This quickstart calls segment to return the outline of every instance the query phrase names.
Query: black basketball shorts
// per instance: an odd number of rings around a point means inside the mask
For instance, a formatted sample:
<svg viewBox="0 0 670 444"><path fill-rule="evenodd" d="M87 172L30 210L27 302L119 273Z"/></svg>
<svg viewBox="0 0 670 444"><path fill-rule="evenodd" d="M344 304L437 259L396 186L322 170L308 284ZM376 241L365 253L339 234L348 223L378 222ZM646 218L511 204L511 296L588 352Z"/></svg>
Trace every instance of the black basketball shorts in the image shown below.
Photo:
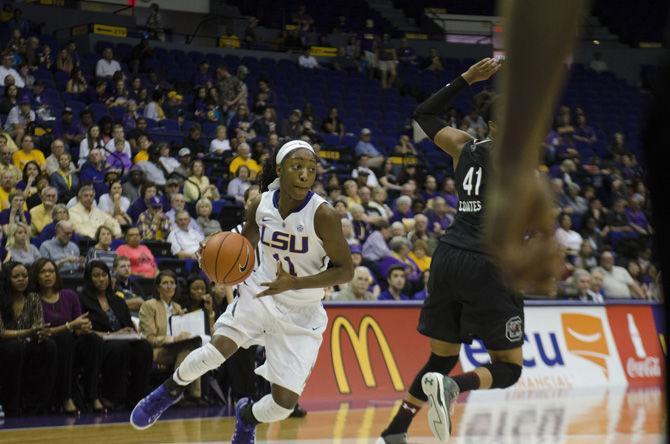
<svg viewBox="0 0 670 444"><path fill-rule="evenodd" d="M471 343L474 338L481 339L488 350L507 350L522 346L524 339L524 316L522 296L504 285L497 268L486 255L462 249L440 242L432 258L428 288L429 295L425 301L420 314L418 331L428 337L452 343Z"/></svg>

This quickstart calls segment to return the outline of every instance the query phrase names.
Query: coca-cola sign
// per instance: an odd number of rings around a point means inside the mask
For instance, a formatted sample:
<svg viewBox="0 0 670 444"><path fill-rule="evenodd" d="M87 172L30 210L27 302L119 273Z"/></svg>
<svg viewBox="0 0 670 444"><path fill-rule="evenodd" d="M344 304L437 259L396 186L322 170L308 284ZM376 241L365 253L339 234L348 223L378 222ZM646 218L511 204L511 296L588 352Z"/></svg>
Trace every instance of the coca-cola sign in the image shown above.
<svg viewBox="0 0 670 444"><path fill-rule="evenodd" d="M629 377L636 378L643 378L660 377L662 373L661 369L660 358L649 356L643 360L637 360L631 357L629 357L626 363L626 370Z"/></svg>

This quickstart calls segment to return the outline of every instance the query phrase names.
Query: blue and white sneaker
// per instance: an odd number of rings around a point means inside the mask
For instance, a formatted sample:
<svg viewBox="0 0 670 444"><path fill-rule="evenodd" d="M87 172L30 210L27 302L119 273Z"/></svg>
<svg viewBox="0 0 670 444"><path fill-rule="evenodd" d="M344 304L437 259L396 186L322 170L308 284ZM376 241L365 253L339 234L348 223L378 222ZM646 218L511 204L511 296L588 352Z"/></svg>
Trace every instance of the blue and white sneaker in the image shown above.
<svg viewBox="0 0 670 444"><path fill-rule="evenodd" d="M452 429L452 417L456 401L460 392L459 388L455 381L447 376L434 372L428 372L422 378L422 388L428 399L429 404L428 419L429 426L434 436L439 440L445 442L450 438Z"/></svg>
<svg viewBox="0 0 670 444"><path fill-rule="evenodd" d="M138 402L131 413L130 418L130 422L133 427L138 430L143 430L151 427L168 408L179 401L183 398L183 390L176 396L172 396L164 385L162 384L147 396Z"/></svg>
<svg viewBox="0 0 670 444"><path fill-rule="evenodd" d="M250 398L242 398L235 404L235 416L236 420L234 433L231 439L231 444L255 444L255 434L256 424L247 424L241 417L242 410L251 402Z"/></svg>

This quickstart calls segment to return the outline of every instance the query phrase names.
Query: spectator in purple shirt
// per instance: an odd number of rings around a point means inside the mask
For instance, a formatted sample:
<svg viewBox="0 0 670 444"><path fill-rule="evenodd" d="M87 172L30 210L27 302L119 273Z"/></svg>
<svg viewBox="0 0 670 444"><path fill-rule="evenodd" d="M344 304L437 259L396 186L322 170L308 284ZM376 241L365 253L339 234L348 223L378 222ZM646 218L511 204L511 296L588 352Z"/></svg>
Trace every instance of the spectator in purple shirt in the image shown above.
<svg viewBox="0 0 670 444"><path fill-rule="evenodd" d="M115 140L115 151L109 154L107 158L107 167L111 169L116 169L128 172L132 164L131 160L128 154L124 152L125 146L125 140Z"/></svg>
<svg viewBox="0 0 670 444"><path fill-rule="evenodd" d="M412 201L411 197L403 195L396 199L396 203L395 208L393 215L390 220L390 222L400 221L401 223L403 219L413 219L414 215L411 209Z"/></svg>
<svg viewBox="0 0 670 444"><path fill-rule="evenodd" d="M209 64L206 60L202 60L198 65L198 69L193 78L193 85L199 86L203 86L208 88L212 86L212 76L209 70Z"/></svg>
<svg viewBox="0 0 670 444"><path fill-rule="evenodd" d="M577 127L572 138L576 141L587 146L591 146L597 142L596 134L594 129L586 124L586 116L583 114L577 114Z"/></svg>
<svg viewBox="0 0 670 444"><path fill-rule="evenodd" d="M55 127L54 132L57 137L62 139L71 149L79 145L86 135L87 131L80 123L73 120L73 113L71 108L65 107L62 113L62 117L60 123Z"/></svg>
<svg viewBox="0 0 670 444"><path fill-rule="evenodd" d="M652 228L645 213L641 208L644 203L644 196L636 195L629 199L628 206L625 211L625 213L629 221L632 228L641 235L646 236L652 234Z"/></svg>
<svg viewBox="0 0 670 444"><path fill-rule="evenodd" d="M389 244L391 251L389 255L383 258L378 264L379 273L383 276L388 276L390 269L395 266L402 266L405 271L406 269L406 277L412 285L418 284L421 276L421 273L416 263L415 263L407 257L410 251L410 243L405 237L397 236L392 238Z"/></svg>
<svg viewBox="0 0 670 444"><path fill-rule="evenodd" d="M397 265L388 269L386 275L387 277L388 289L380 294L378 298L380 301L384 300L389 301L410 300L413 298L402 292L406 283L406 279L404 267Z"/></svg>
<svg viewBox="0 0 670 444"><path fill-rule="evenodd" d="M432 210L426 211L429 219L429 230L438 235L444 234L447 228L452 224L456 210L456 209L448 205L446 201L443 197L439 196L433 200L433 206Z"/></svg>
<svg viewBox="0 0 670 444"><path fill-rule="evenodd" d="M51 338L55 341L58 353L58 364L54 400L64 413L73 414L85 406L77 406L73 399L73 383L81 374L87 407L99 412L103 410L103 406L98 396L98 382L103 343L102 338L92 332L92 326L87 313L82 314L78 295L72 290L63 288L55 263L52 259L40 258L30 268L30 282L34 286L33 290L40 296L45 324L50 325Z"/></svg>
<svg viewBox="0 0 670 444"><path fill-rule="evenodd" d="M442 193L443 198L450 207L457 210L459 199L457 193L454 179L451 177L447 177L444 182Z"/></svg>

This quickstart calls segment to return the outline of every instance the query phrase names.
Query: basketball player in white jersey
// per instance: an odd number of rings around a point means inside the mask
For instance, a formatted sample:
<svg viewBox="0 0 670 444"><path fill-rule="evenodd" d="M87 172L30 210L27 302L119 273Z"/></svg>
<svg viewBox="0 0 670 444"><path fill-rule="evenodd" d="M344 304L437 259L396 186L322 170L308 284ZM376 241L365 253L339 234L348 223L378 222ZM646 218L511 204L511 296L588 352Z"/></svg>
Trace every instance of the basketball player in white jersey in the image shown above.
<svg viewBox="0 0 670 444"><path fill-rule="evenodd" d="M259 250L255 270L239 288L240 294L216 322L212 341L189 354L169 379L138 403L131 414L130 422L136 429L145 429L153 425L165 410L181 399L186 386L208 371L217 368L239 348L257 344L266 347L266 362L255 371L271 383L272 392L253 404L246 397L236 403L236 425L232 443L255 443L255 427L258 423L279 421L289 416L298 400L316 360L327 323L327 316L321 304L325 287L350 282L353 276L353 265L347 243L342 234L340 217L326 201L311 191L316 175L317 156L311 146L304 141L294 140L283 145L275 155L275 165L269 165L263 175L262 189L266 190L248 207L243 234Z"/></svg>

